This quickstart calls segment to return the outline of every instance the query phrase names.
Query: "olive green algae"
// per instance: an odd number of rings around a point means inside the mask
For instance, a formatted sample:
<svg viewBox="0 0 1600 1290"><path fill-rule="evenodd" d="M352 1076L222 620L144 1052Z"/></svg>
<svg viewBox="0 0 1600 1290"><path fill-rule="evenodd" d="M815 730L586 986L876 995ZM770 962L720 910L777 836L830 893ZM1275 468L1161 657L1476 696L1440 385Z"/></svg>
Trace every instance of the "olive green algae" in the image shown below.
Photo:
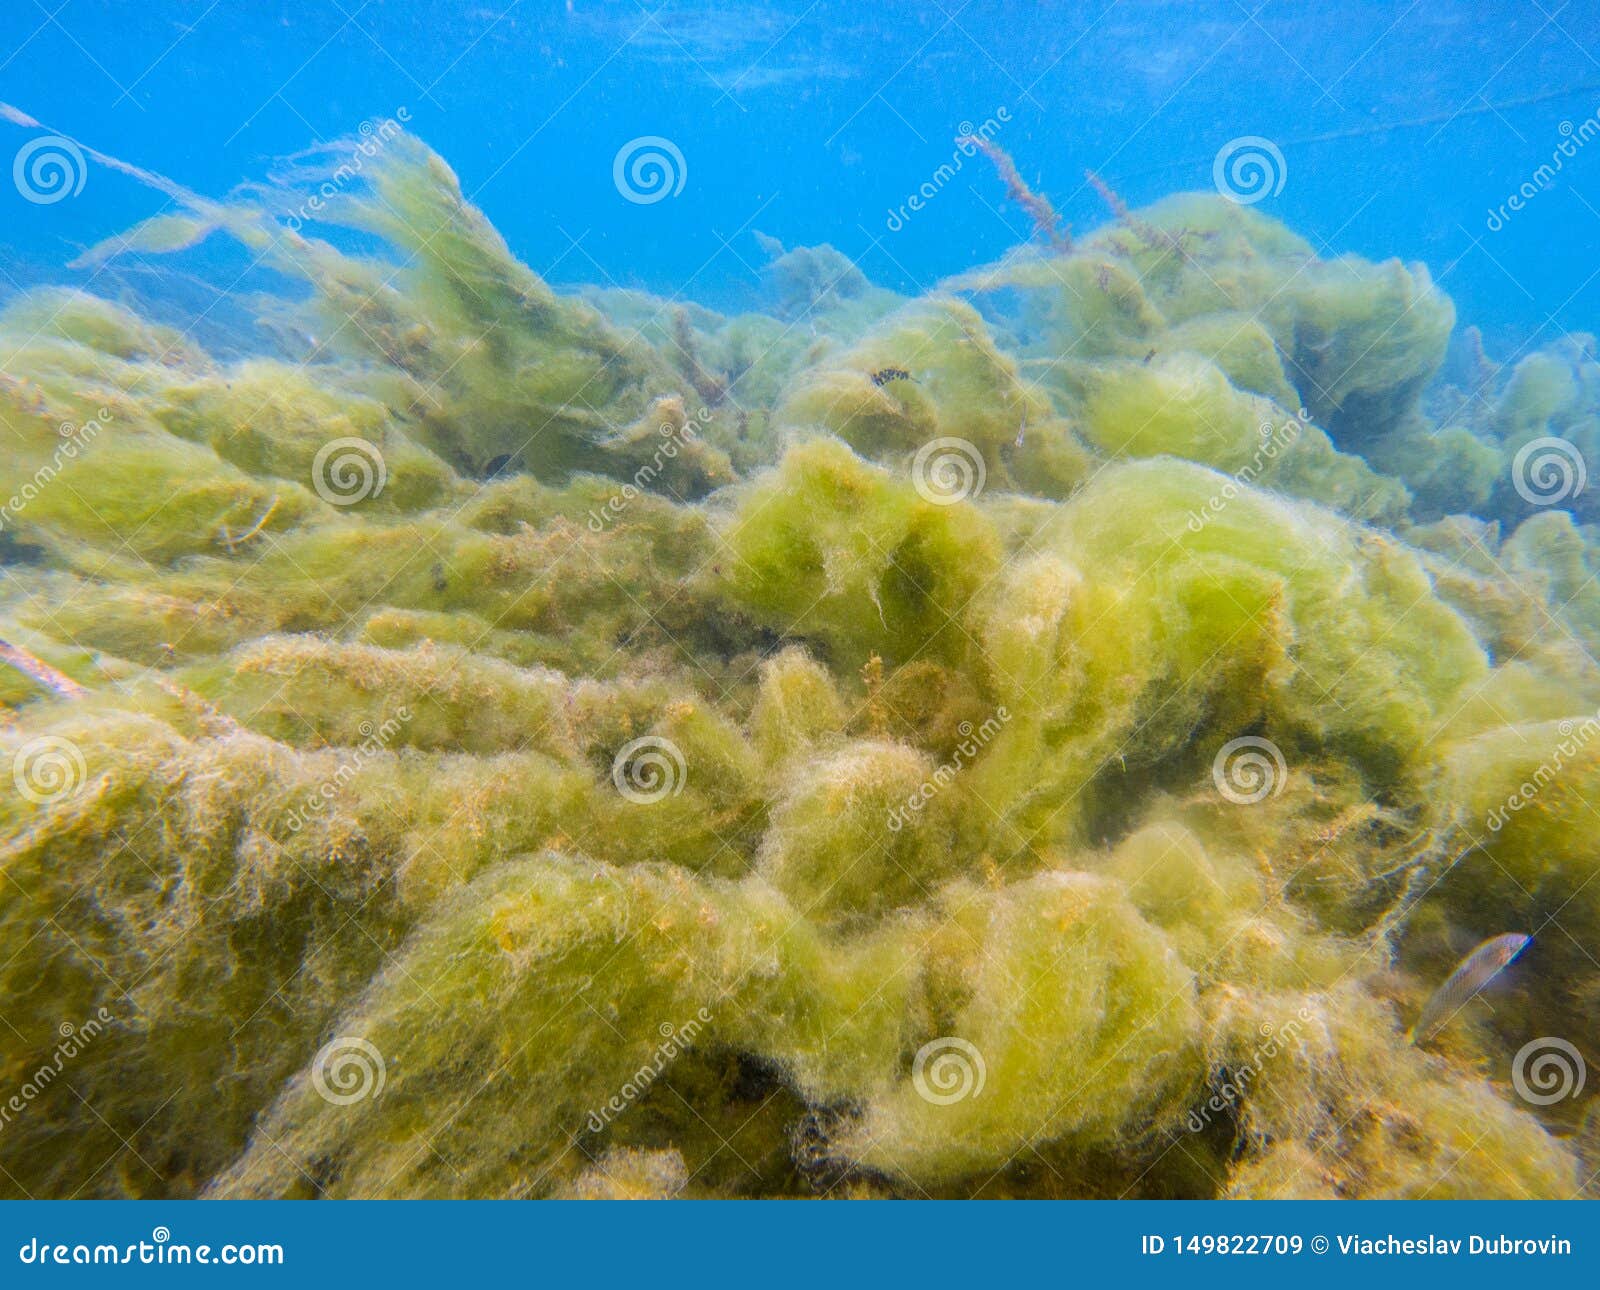
<svg viewBox="0 0 1600 1290"><path fill-rule="evenodd" d="M1590 803L1600 792L1600 546L1583 493L1550 510L1514 487L1516 454L1541 436L1599 448L1600 370L1587 337L1566 338L1502 368L1477 351L1454 361L1454 307L1424 266L1325 258L1260 211L1193 194L1127 213L1062 254L1021 250L911 301L874 286L837 250L764 244L768 305L739 317L617 289L560 295L514 257L439 156L400 138L324 210L322 234L278 217L267 189L146 225L130 246L175 254L216 228L300 287L259 306L279 350L227 361L123 306L65 289L19 295L0 314L0 458L6 466L0 637L85 687L77 696L9 668L0 677L0 998L0 1089L34 1089L0 1131L0 1192L39 1196L1571 1196L1583 1190L1585 1100L1538 1104L1518 1094L1514 1055L1542 1035L1600 1057L1600 971L1583 947L1600 926ZM1420 1006L1466 948L1505 930L1532 931L1536 948L1505 977L1513 1007L1474 1003L1423 1048L1406 1036ZM1264 779L1233 778L1241 739ZM65 1024L82 1030L50 1086ZM330 474L334 441L358 455Z"/></svg>

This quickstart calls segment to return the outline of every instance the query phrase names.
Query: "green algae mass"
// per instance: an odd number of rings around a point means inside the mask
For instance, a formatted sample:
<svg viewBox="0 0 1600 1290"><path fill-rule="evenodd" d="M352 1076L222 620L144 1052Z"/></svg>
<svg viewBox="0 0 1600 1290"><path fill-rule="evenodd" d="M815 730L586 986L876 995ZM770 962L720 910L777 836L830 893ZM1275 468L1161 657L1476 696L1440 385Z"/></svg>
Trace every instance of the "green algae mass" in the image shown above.
<svg viewBox="0 0 1600 1290"><path fill-rule="evenodd" d="M287 283L260 306L271 352L226 359L120 305L69 289L18 295L2 311L0 633L19 666L0 669L0 988L7 1027L1 1061L0 1193L23 1196L491 1196L1478 1197L1576 1195L1588 1102L1524 1097L1525 1045L1558 1035L1584 1061L1600 1057L1600 898L1591 801L1600 800L1600 545L1584 494L1535 496L1525 447L1600 448L1600 373L1589 338L1564 338L1502 369L1481 353L1447 363L1455 311L1423 266L1327 259L1261 212L1200 195L1168 199L1049 255L1020 251L912 301L874 286L833 247L784 249L768 238L767 310L733 317L616 289L561 295L516 260L437 155L400 138L323 209L319 237L274 215L282 193L198 208L125 244L181 256L201 226L225 229ZM1536 935L1524 959L1424 1047L1406 1032L1464 950L1506 930Z"/></svg>

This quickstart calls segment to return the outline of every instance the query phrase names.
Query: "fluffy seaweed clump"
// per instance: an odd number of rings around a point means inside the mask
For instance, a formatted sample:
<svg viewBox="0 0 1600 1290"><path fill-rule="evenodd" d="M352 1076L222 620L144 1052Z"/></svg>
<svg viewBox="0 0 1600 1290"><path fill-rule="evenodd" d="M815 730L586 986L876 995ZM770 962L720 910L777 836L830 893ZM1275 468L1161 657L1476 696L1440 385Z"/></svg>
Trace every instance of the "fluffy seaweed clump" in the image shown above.
<svg viewBox="0 0 1600 1290"><path fill-rule="evenodd" d="M763 244L767 305L735 318L616 289L560 294L516 260L437 155L397 136L303 228L281 187L201 201L89 254L178 249L209 232L234 239L283 281L248 356L223 356L121 304L73 288L20 294L0 312L0 455L9 481L0 526L0 870L0 1193L21 1196L1346 1196L1574 1196L1588 1187L1585 1100L1547 1095L1548 1057L1600 1058L1594 801L1600 801L1600 531L1558 471L1600 448L1600 364L1584 336L1496 365L1423 266L1326 258L1257 210L1198 195L1173 198L1047 253L1023 250L911 300L874 286L837 250ZM1475 944L1506 931L1532 934L1532 948L1421 1043L1409 1032L1428 997Z"/></svg>

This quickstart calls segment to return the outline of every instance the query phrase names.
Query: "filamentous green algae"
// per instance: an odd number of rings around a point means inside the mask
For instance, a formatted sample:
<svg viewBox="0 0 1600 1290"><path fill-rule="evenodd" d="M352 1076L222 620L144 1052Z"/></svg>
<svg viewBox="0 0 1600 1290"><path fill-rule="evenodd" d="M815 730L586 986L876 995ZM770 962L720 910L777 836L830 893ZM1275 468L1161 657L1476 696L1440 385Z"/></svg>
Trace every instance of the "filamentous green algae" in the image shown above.
<svg viewBox="0 0 1600 1290"><path fill-rule="evenodd" d="M5 466L0 631L17 666L0 669L0 1012L0 1192L41 1196L1569 1196L1585 1187L1582 1070L1600 1051L1594 801L1600 801L1600 544L1581 470L1600 445L1600 366L1586 336L1497 363L1423 266L1326 258L1259 210L1200 195L1174 197L1051 251L1023 248L912 300L873 285L836 250L773 243L769 311L732 316L627 290L555 291L515 258L436 154L389 135L306 221L282 187L192 207L89 254L183 252L198 237L234 238L287 285L255 303L267 340L240 359L80 289L31 291L0 312L0 438ZM1424 1002L1473 944L1520 928L1535 945L1421 1045L1407 1040ZM1551 1093L1551 1053L1574 1077Z"/></svg>

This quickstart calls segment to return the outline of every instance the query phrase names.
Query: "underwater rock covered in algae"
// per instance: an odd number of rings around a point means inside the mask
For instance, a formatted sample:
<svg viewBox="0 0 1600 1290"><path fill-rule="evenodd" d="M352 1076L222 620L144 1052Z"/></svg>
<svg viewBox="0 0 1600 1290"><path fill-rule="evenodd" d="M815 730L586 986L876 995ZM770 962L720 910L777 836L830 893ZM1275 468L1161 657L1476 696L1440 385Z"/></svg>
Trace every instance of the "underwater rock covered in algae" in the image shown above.
<svg viewBox="0 0 1600 1290"><path fill-rule="evenodd" d="M3 629L0 829L3 1086L30 1091L0 1134L0 1188L17 1195L488 1196L1553 1196L1580 1192L1586 1103L1521 1099L1512 1059L1539 1035L1600 1056L1592 820L1600 730L1600 540L1573 515L1516 504L1510 461L1531 438L1589 432L1593 363L1578 340L1434 389L1454 310L1423 268L1328 260L1258 211L1190 195L1131 212L1058 254L1019 253L910 302L874 287L835 250L768 246L772 311L730 317L628 291L561 296L515 260L436 155L398 139L324 213L370 251L284 227L267 192L190 211L305 287L262 308L285 349L227 361L126 308L71 290L18 296L1 314L0 447L14 494L0 528ZM1536 938L1503 982L1516 1007L1472 1003L1425 1047L1406 1038L1421 1004L1473 943L1512 929Z"/></svg>

